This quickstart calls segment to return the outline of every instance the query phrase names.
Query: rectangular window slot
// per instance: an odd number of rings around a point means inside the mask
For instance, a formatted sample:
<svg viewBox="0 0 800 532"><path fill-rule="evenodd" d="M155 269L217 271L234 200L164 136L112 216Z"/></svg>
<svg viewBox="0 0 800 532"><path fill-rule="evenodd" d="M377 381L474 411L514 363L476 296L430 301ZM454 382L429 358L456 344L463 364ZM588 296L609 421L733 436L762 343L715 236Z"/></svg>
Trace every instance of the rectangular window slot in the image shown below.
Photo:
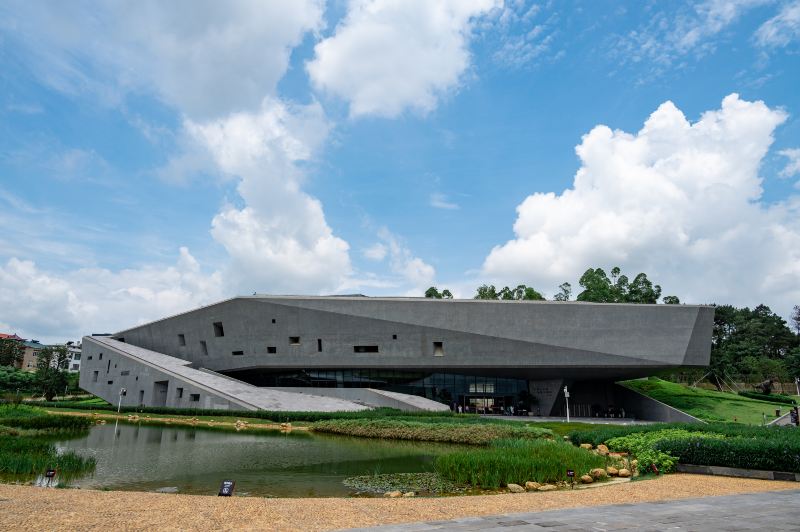
<svg viewBox="0 0 800 532"><path fill-rule="evenodd" d="M107 382L108 385L113 385L113 380L110 380L108 381Z"/></svg>
<svg viewBox="0 0 800 532"><path fill-rule="evenodd" d="M322 352L322 341L321 339L317 339L317 350L318 352Z"/></svg>
<svg viewBox="0 0 800 532"><path fill-rule="evenodd" d="M433 342L433 355L436 356L444 356L443 347L443 342Z"/></svg>
<svg viewBox="0 0 800 532"><path fill-rule="evenodd" d="M93 358L94 357L90 355L89 357L88 355L88 360L92 360Z"/></svg>
<svg viewBox="0 0 800 532"><path fill-rule="evenodd" d="M122 376L126 376L130 375L130 371L128 370L123 370L125 371L121 371L120 374Z"/></svg>
<svg viewBox="0 0 800 532"><path fill-rule="evenodd" d="M100 371L94 371L93 374L92 378L92 382L98 382L99 372Z"/></svg>
<svg viewBox="0 0 800 532"><path fill-rule="evenodd" d="M102 360L103 358L103 353L100 353L99 356L99 360Z"/></svg>
<svg viewBox="0 0 800 532"><path fill-rule="evenodd" d="M393 334L392 337L393 340L397 340L397 334Z"/></svg>
<svg viewBox="0 0 800 532"><path fill-rule="evenodd" d="M353 347L355 353L379 353L379 345L357 345Z"/></svg>
<svg viewBox="0 0 800 532"><path fill-rule="evenodd" d="M107 373L111 372L110 371L111 360L109 358L107 366Z"/></svg>
<svg viewBox="0 0 800 532"><path fill-rule="evenodd" d="M176 397L180 399L181 398L183 397L183 393L184 389L182 387L178 387L176 390Z"/></svg>
<svg viewBox="0 0 800 532"><path fill-rule="evenodd" d="M267 353L270 354L276 354L277 352L277 350L275 346L268 346L267 349Z"/></svg>
<svg viewBox="0 0 800 532"><path fill-rule="evenodd" d="M125 339L124 337L120 337L119 339L118 337L118 341L122 343L125 343Z"/></svg>
<svg viewBox="0 0 800 532"><path fill-rule="evenodd" d="M244 352L240 350L238 351L232 351L232 355L235 356L243 356L244 354Z"/></svg>
<svg viewBox="0 0 800 532"><path fill-rule="evenodd" d="M178 339L180 347L181 346L186 346L186 342L185 335L183 334L178 334Z"/></svg>
<svg viewBox="0 0 800 532"><path fill-rule="evenodd" d="M298 336L292 336L290 337L289 338L289 344L292 345L300 345L300 337Z"/></svg>
<svg viewBox="0 0 800 532"><path fill-rule="evenodd" d="M201 351L203 356L208 356L208 350L206 341L200 341Z"/></svg>
<svg viewBox="0 0 800 532"><path fill-rule="evenodd" d="M224 335L224 331L222 322L214 322L213 325L214 333L215 337L223 337Z"/></svg>
<svg viewBox="0 0 800 532"><path fill-rule="evenodd" d="M192 402L199 402L200 396L200 394L190 394L189 399Z"/></svg>
<svg viewBox="0 0 800 532"><path fill-rule="evenodd" d="M272 324L276 324L276 319L274 318L271 320Z"/></svg>

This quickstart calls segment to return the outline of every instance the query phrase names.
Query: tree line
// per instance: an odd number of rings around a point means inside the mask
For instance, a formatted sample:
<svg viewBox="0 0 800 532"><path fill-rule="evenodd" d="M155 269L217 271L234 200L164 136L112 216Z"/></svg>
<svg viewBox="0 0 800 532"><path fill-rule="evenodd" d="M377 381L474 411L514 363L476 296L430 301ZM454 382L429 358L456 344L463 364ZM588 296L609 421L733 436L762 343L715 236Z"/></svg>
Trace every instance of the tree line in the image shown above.
<svg viewBox="0 0 800 532"><path fill-rule="evenodd" d="M41 393L48 401L58 394L63 392L70 382L70 377L68 372L69 356L66 346L47 346L37 352L37 366L35 372L28 372L16 369L15 366L21 364L24 354L24 345L19 340L0 339L0 391L13 393L18 391L28 393Z"/></svg>
<svg viewBox="0 0 800 532"><path fill-rule="evenodd" d="M794 307L789 323L765 305L761 304L752 309L746 307L738 308L727 304L715 305L715 312L710 365L710 376L713 383L721 388L720 380L743 378L751 382L764 379L772 379L786 382L800 377L800 305ZM588 268L577 282L582 289L574 299L578 301L606 303L631 303L655 304L660 301L665 304L680 304L679 297L670 295L662 296L662 287L652 282L645 273L639 273L632 280L621 272L620 267L613 267L608 274L601 268ZM534 288L521 284L514 288L506 286L498 290L495 285L483 284L476 289L473 299L490 300L545 300L544 296ZM563 282L552 299L558 301L570 301L573 286L568 282ZM425 293L425 298L452 299L452 293L446 289L440 291L435 287L430 287Z"/></svg>

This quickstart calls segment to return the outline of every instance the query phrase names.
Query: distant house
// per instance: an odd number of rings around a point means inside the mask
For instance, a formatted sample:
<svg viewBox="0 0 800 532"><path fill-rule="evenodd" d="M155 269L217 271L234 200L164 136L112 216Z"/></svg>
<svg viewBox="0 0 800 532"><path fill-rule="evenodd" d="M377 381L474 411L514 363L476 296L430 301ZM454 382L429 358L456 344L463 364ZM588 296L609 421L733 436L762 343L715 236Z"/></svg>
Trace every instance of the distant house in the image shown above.
<svg viewBox="0 0 800 532"><path fill-rule="evenodd" d="M77 342L77 344L69 342L66 346L68 351L69 361L68 367L68 371L72 373L77 373L80 371L81 359L81 344Z"/></svg>
<svg viewBox="0 0 800 532"><path fill-rule="evenodd" d="M23 341L24 339L20 337L15 334L12 334L0 333L0 340L9 339L7 340L12 340Z"/></svg>
<svg viewBox="0 0 800 532"><path fill-rule="evenodd" d="M38 355L46 346L35 340L26 340L22 342L25 349L22 362L19 367L25 371L36 371Z"/></svg>

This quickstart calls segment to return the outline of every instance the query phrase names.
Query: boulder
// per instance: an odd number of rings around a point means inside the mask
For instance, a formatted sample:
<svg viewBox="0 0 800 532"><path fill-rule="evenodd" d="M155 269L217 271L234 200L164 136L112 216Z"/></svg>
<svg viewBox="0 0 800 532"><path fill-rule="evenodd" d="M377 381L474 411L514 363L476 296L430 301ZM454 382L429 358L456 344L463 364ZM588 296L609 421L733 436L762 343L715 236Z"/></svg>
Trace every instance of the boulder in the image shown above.
<svg viewBox="0 0 800 532"><path fill-rule="evenodd" d="M596 468L591 470L589 474L595 479L603 479L607 477L608 476L605 469L600 468Z"/></svg>
<svg viewBox="0 0 800 532"><path fill-rule="evenodd" d="M593 483L594 479L589 475L588 474L580 477L581 482L585 484L588 484Z"/></svg>
<svg viewBox="0 0 800 532"><path fill-rule="evenodd" d="M512 483L508 483L507 486L508 490L513 493L522 493L526 491L523 487L518 484Z"/></svg>
<svg viewBox="0 0 800 532"><path fill-rule="evenodd" d="M609 476L617 476L619 471L618 469L612 466L610 466L606 468L606 471Z"/></svg>
<svg viewBox="0 0 800 532"><path fill-rule="evenodd" d="M597 446L597 450L598 454L603 455L607 455L609 454L609 450L607 446L602 444L601 444Z"/></svg>
<svg viewBox="0 0 800 532"><path fill-rule="evenodd" d="M592 448L592 444L588 443L582 443L581 445L580 443L580 448L591 450Z"/></svg>
<svg viewBox="0 0 800 532"><path fill-rule="evenodd" d="M526 490L531 491L537 490L540 486L542 484L536 483L538 482L526 481L525 486Z"/></svg>
<svg viewBox="0 0 800 532"><path fill-rule="evenodd" d="M415 497L415 492L411 491L403 494L403 497Z"/></svg>
<svg viewBox="0 0 800 532"><path fill-rule="evenodd" d="M400 497L403 495L401 491L392 491L384 493L384 497L395 498Z"/></svg>
<svg viewBox="0 0 800 532"><path fill-rule="evenodd" d="M618 470L618 476L621 477L626 478L631 476L631 472L627 469L623 469L625 468Z"/></svg>
<svg viewBox="0 0 800 532"><path fill-rule="evenodd" d="M536 491L547 491L558 490L557 486L550 484L546 484L539 486Z"/></svg>

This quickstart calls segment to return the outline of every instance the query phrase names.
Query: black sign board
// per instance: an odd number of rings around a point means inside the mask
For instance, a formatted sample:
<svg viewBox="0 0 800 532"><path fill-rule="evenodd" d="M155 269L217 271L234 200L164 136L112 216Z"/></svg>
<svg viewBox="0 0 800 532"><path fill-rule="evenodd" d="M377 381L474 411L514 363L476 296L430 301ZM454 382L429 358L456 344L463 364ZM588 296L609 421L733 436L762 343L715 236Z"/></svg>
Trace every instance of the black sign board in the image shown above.
<svg viewBox="0 0 800 532"><path fill-rule="evenodd" d="M575 476L575 474L574 470L568 469L566 473L567 473L567 476L571 478Z"/></svg>
<svg viewBox="0 0 800 532"><path fill-rule="evenodd" d="M235 485L235 481L231 480L224 480L221 485L218 496L232 496L234 491Z"/></svg>
<svg viewBox="0 0 800 532"><path fill-rule="evenodd" d="M47 469L45 475L46 478L51 478L55 477L56 473L56 470L54 469Z"/></svg>

